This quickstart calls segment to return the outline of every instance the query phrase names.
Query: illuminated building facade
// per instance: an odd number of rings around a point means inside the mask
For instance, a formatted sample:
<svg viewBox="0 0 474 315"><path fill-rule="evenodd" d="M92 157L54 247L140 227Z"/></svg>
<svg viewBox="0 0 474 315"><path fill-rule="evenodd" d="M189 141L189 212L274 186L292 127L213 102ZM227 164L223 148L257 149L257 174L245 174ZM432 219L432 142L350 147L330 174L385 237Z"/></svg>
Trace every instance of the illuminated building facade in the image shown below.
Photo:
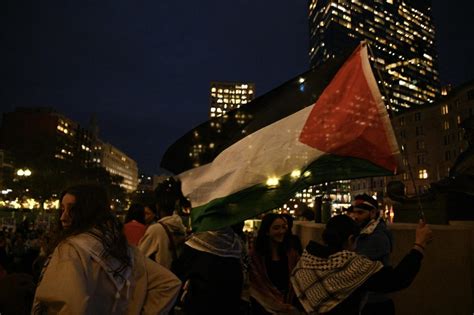
<svg viewBox="0 0 474 315"><path fill-rule="evenodd" d="M337 56L353 47L362 40L368 41L371 52L371 62L381 90L388 108L396 112L412 107L418 107L426 103L431 103L440 95L440 89L437 60L437 55L435 49L435 31L431 15L431 0L375 0L371 1L363 0L311 0L309 7L310 41L310 50L309 55L312 66L319 65L329 58Z"/></svg>
<svg viewBox="0 0 474 315"><path fill-rule="evenodd" d="M474 117L474 81L470 81L450 91L436 102L428 106L418 109L411 109L392 118L392 124L399 144L401 148L403 172L396 176L384 178L361 179L351 182L353 194L368 192L383 197L386 185L390 180L400 180L405 186L407 195L415 195L415 186L418 193L423 193L428 189L431 183L439 181L448 176L451 169L460 153L467 149L468 144L464 136L464 131L459 125L469 117ZM413 175L413 182L410 177L409 168Z"/></svg>
<svg viewBox="0 0 474 315"><path fill-rule="evenodd" d="M106 169L111 174L123 177L123 182L119 185L128 192L136 191L138 184L138 170L137 163L123 152L111 144L102 142L99 139L94 146L94 156L93 161Z"/></svg>
<svg viewBox="0 0 474 315"><path fill-rule="evenodd" d="M255 89L255 85L252 83L221 82L211 82L210 93L210 118L217 117L224 115L228 111L241 107L240 106L249 102L254 98Z"/></svg>
<svg viewBox="0 0 474 315"><path fill-rule="evenodd" d="M0 149L5 150L11 153L15 167L19 168L30 165L32 161L60 160L85 167L93 166L98 164L104 167L109 173L122 176L124 180L121 185L128 191L136 190L138 179L137 163L112 145L103 143L89 129L83 128L76 122L50 108L38 107L36 108L18 108L12 112L4 113L0 133Z"/></svg>
<svg viewBox="0 0 474 315"><path fill-rule="evenodd" d="M211 82L210 87L210 99L209 116L211 119L211 127L214 128L214 133L218 135L221 131L221 124L228 118L226 113L232 110L240 108L240 106L248 103L254 98L255 92L255 84L251 83L235 82ZM212 142L195 132L195 137L190 149L189 157L192 161L194 168L203 164L203 157L208 150L212 150L214 145ZM235 115L240 115L236 121L239 124L244 124L246 120L245 114L237 114Z"/></svg>

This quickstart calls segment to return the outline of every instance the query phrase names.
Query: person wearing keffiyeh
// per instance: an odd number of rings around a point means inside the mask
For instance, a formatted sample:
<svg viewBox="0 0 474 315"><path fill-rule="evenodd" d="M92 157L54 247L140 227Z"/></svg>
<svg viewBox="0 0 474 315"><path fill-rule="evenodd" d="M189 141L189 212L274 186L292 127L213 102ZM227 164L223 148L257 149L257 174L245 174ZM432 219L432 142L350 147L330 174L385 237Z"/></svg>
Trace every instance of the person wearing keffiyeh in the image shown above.
<svg viewBox="0 0 474 315"><path fill-rule="evenodd" d="M182 285L177 277L164 267L148 259L135 247L128 244L121 223L110 210L110 199L105 188L96 184L79 184L70 187L64 191L60 199L61 210L56 235L49 244L46 261L38 281L33 304L32 314L112 314L116 315L161 314L168 314L172 307Z"/></svg>
<svg viewBox="0 0 474 315"><path fill-rule="evenodd" d="M185 243L182 254L173 265L172 271L182 280L184 284L180 300L183 311L188 315L213 315L221 314L240 315L240 301L243 284L243 275L241 262L242 250L241 238L229 227L218 230L195 233Z"/></svg>
<svg viewBox="0 0 474 315"><path fill-rule="evenodd" d="M355 241L360 232L358 225L349 217L345 215L334 216L329 220L323 233L323 239L326 245L322 245L313 241L309 243L296 267L292 272L290 279L297 297L308 314L348 315L360 314L363 299L368 291L379 292L394 292L406 288L411 284L419 270L424 253L424 249L432 238L432 231L421 219L417 228L414 246L395 268L385 266L380 262L371 260L354 252L356 243Z"/></svg>

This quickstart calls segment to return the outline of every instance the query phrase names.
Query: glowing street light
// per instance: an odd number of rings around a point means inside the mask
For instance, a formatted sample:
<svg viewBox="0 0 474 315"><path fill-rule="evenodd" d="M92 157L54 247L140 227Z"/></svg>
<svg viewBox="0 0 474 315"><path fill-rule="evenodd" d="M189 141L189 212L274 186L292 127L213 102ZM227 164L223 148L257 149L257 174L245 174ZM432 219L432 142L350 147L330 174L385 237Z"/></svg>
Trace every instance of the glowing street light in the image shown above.
<svg viewBox="0 0 474 315"><path fill-rule="evenodd" d="M271 177L267 179L266 184L266 185L270 187L274 187L278 186L279 182L279 179L276 177Z"/></svg>
<svg viewBox="0 0 474 315"><path fill-rule="evenodd" d="M292 171L291 176L293 178L299 178L301 175L301 171L296 169L297 170L294 170Z"/></svg>
<svg viewBox="0 0 474 315"><path fill-rule="evenodd" d="M31 170L27 169L18 169L16 174L19 176L24 177L28 177L32 175L32 174Z"/></svg>

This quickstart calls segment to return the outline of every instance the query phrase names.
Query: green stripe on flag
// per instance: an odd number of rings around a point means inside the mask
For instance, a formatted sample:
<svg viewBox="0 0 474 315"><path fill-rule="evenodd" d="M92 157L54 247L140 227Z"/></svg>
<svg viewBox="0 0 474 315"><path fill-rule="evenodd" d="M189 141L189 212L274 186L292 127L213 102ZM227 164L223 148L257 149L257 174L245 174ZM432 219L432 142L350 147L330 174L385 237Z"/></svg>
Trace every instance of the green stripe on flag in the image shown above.
<svg viewBox="0 0 474 315"><path fill-rule="evenodd" d="M280 178L278 186L270 187L265 184L260 184L249 187L238 192L222 198L215 199L205 204L192 209L191 216L192 220L193 230L198 231L214 230L232 225L255 216L262 213L281 206L296 194L295 193L312 185L343 179L353 179L367 177L393 175L393 173L366 160L357 158L339 156L327 154L319 158L302 171L298 178L293 178L290 173Z"/></svg>

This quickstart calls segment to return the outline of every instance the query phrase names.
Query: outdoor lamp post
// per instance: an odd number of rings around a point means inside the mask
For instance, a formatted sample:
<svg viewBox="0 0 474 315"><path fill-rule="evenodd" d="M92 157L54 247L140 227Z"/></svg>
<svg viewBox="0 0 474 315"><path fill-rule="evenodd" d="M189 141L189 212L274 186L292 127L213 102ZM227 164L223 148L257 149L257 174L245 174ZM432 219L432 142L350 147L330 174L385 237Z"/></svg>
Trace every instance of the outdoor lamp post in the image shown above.
<svg viewBox="0 0 474 315"><path fill-rule="evenodd" d="M30 190L24 186L27 184L27 178L31 176L32 175L32 171L30 169L26 168L24 169L18 169L16 172L17 177L18 175L18 179L15 181L18 181L20 185L20 203L23 208L23 199L25 192L28 193L29 191Z"/></svg>
<svg viewBox="0 0 474 315"><path fill-rule="evenodd" d="M31 169L30 171L27 167L26 169L18 169L16 173L18 176L23 177L28 177L32 175Z"/></svg>

